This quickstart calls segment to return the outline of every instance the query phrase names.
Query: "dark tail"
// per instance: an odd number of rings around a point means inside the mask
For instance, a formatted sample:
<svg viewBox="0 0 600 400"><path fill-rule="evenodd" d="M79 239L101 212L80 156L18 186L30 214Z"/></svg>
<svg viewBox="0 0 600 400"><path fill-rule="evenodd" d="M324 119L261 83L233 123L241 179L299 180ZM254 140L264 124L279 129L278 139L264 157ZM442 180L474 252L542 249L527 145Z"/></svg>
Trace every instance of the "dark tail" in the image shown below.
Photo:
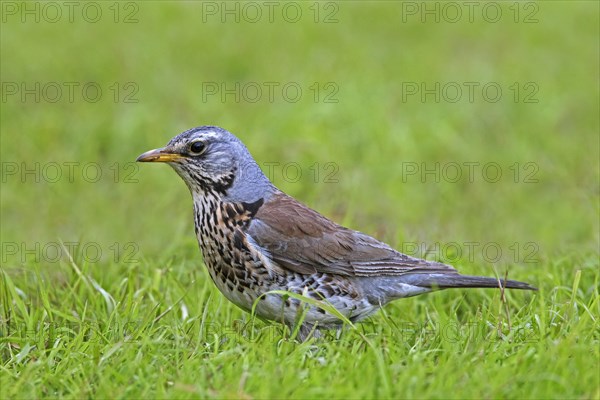
<svg viewBox="0 0 600 400"><path fill-rule="evenodd" d="M414 274L414 285L422 287L442 289L451 288L498 288L502 287L511 289L534 290L539 290L527 283L513 280L507 280L488 277L471 276L455 274Z"/></svg>

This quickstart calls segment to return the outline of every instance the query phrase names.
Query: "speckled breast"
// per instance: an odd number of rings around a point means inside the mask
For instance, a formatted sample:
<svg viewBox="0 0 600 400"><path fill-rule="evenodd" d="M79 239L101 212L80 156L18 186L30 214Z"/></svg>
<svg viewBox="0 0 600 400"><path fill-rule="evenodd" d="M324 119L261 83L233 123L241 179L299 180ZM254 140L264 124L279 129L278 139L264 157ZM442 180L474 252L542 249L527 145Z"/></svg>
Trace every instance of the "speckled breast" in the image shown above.
<svg viewBox="0 0 600 400"><path fill-rule="evenodd" d="M249 311L255 299L270 289L270 280L268 272L256 254L249 249L243 239L243 232L251 218L251 207L245 207L244 204L220 202L217 197L207 196L201 198L194 202L194 210L196 235L209 273L216 286L228 299L240 307Z"/></svg>
<svg viewBox="0 0 600 400"><path fill-rule="evenodd" d="M278 273L269 270L264 266L259 253L248 246L244 232L260 204L234 203L223 203L215 196L204 196L194 200L195 228L197 237L209 274L217 287L227 299L246 311L251 311L255 300L270 290L284 290L307 295L317 300L326 299L341 312L351 318L368 314L375 308L365 300L360 300L358 294L347 279L339 277L333 278L327 274L319 273L304 275L289 271ZM262 297L256 308L257 315L274 321L282 318L289 323L296 319L300 304L297 299L284 299L278 295L271 294ZM309 307L305 320L312 323L317 322L328 324L340 322L337 318L318 307Z"/></svg>

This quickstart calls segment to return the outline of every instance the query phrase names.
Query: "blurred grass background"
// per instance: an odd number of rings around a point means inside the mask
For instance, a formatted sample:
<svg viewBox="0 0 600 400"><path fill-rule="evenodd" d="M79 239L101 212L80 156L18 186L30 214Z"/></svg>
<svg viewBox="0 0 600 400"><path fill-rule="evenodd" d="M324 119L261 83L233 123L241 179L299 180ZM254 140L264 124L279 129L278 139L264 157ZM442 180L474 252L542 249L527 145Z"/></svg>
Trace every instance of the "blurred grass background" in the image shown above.
<svg viewBox="0 0 600 400"><path fill-rule="evenodd" d="M522 7L517 22L506 4L501 21L491 24L475 11L474 22L443 23L451 14L437 16L408 15L404 3L362 2L320 3L320 24L307 4L301 7L304 17L297 23L288 23L279 13L252 24L250 9L235 22L235 16L207 14L211 9L199 2L155 3L129 8L121 2L119 19L136 18L136 23L114 23L114 13L105 3L101 20L93 25L75 14L74 22L30 23L9 15L2 29L2 81L30 85L57 82L96 83L104 91L99 101L90 104L76 88L73 102L68 102L67 89L56 103L8 94L2 105L2 161L45 165L50 162L100 163L104 177L95 184L82 179L82 167L75 168L75 180L36 184L31 177L5 176L2 193L3 241L63 241L137 242L144 256L158 257L173 238L193 241L188 190L168 168L145 167L135 171L128 164L142 151L160 146L177 133L195 125L217 124L239 135L260 163L279 162L274 183L322 212L389 241L416 239L430 243L470 240L505 244L536 242L545 254L565 250L596 250L598 242L598 20L590 17L598 8L587 2L541 2L533 23L522 22L533 11ZM473 183L434 182L431 174L424 184L418 175L403 178L403 163L424 163L430 168L436 163L458 162L467 174L464 162L499 163L503 176L498 183L485 182L477 166ZM455 81L465 90L457 103L416 95L408 96L402 90L405 83L431 86ZM205 93L206 84L233 88L237 81L242 86L256 82L264 89L259 101L252 103L242 94L238 103L233 95ZM293 83L304 89L298 102L287 101L277 87L271 104L264 82ZM338 165L337 183L314 182L313 163L323 166L330 161ZM300 183L283 180L281 165L295 161L304 169ZM504 91L496 104L484 100L481 87L495 81ZM536 183L524 183L525 163L537 164ZM527 81L537 84L536 103L524 103ZM337 103L324 103L325 83L333 82L338 90L333 96ZM478 82L473 103L469 103L464 82ZM137 103L124 103L133 88L123 88L127 82L135 83ZM311 84L320 86L321 100L315 103ZM520 180L514 183L512 165L520 163ZM114 82L121 86L116 104L111 88ZM514 102L513 82L520 85L519 102ZM122 183L129 172L138 183ZM114 178L114 162L121 170L117 183Z"/></svg>
<svg viewBox="0 0 600 400"><path fill-rule="evenodd" d="M435 16L409 15L406 6L426 7L421 2L344 2L299 3L303 17L296 23L287 22L277 7L272 22L266 14L255 24L242 17L207 14L208 6L225 7L221 2L170 2L100 3L102 19L90 24L76 11L71 23L63 7L63 17L55 23L3 11L0 70L2 86L0 155L3 167L1 194L1 242L22 244L27 248L59 241L100 244L104 258L87 268L98 280L108 282L126 274L128 266L112 261L111 245L134 243L139 274L153 275L155 269L181 263L187 269L202 268L193 230L190 195L181 180L167 166L130 165L141 152L164 145L173 135L196 125L219 124L242 138L259 164L298 162L304 174L298 182L283 179L281 168L275 167L274 184L336 221L374 235L400 249L405 242L433 243L497 243L504 253L499 270L517 263L521 268L511 270L511 276L550 289L561 275L570 287L577 270L593 261L582 277L588 284L596 282L599 238L599 3L582 1L500 3L503 17L496 24L485 21L480 3L470 23L464 5L459 22L435 21ZM405 176L407 163L432 165L469 162L500 164L503 177L496 183L485 182L478 167L472 183L462 179L457 183ZM22 167L53 163L99 163L103 177L93 184L82 178L82 169L76 165L72 182L64 175L55 183L20 176ZM87 102L76 87L72 103L65 88L59 101L8 92L14 85L33 88L38 81L42 86L50 82L94 83L104 90L98 102ZM432 86L456 81L464 90L458 102L406 94L406 83ZM232 95L208 95L207 85L259 84L264 91L256 103L241 95L239 103ZM33 262L22 252L2 255L2 267L18 278ZM478 250L473 260L463 255L456 264L466 273L494 274ZM502 97L494 103L485 100L480 88L491 81L502 87ZM279 89L288 82L300 86L304 92L297 102L286 101ZM325 164L335 163L337 182L325 182ZM526 243L535 243L534 264L523 262ZM536 166L535 183L524 182L525 164ZM478 82L473 103L469 101L463 82ZM55 263L38 263L48 276L61 274ZM525 103L526 83L536 86L535 103ZM329 82L337 89L333 103L323 101ZM266 82L278 82L272 103L267 95ZM520 178L515 182L511 165L519 164ZM516 102L511 88L516 81L521 91ZM311 87L317 82L321 95L316 102ZM315 183L312 167L317 162L321 173ZM516 258L509 248L515 243L522 249ZM15 162L19 169L15 176L6 172ZM124 102L133 87L135 103ZM116 102L113 89L116 82L120 89ZM114 165L118 165L119 179L114 180ZM114 5L121 12L115 23ZM136 20L125 24L126 15ZM526 24L527 15L536 20Z"/></svg>
<svg viewBox="0 0 600 400"><path fill-rule="evenodd" d="M370 233L381 232L388 241L417 239L429 243L459 241L538 243L544 253L598 249L598 78L597 19L589 18L597 8L586 2L539 3L535 23L514 23L514 14L504 6L504 18L492 25L475 12L474 22L446 23L405 14L401 2L341 3L333 10L320 3L321 14L334 16L338 23L314 23L314 12L303 5L304 18L294 25L275 13L272 24L265 14L261 24L246 22L251 13L232 24L235 16L207 15L207 7L198 2L160 3L129 9L122 3L120 20L131 13L137 23L114 23L114 14L105 4L101 21L91 24L75 14L74 23L25 23L9 15L2 31L2 81L28 85L65 82L96 83L104 91L98 102L89 103L78 89L71 104L66 89L57 103L9 94L2 106L2 161L45 165L50 162L100 163L104 177L95 184L82 179L82 167L75 170L75 182L38 183L7 175L2 190L3 241L63 241L137 242L144 256L158 257L173 238L193 241L189 198L185 187L169 169L146 167L133 172L137 183L123 184L126 165L144 150L160 146L183 129L202 124L218 124L240 136L260 164L297 162L304 170L300 183L284 181L281 168L275 170L275 183L320 211ZM498 162L504 175L498 183L486 183L477 167L474 183L421 181L418 175L403 180L403 163L433 163ZM456 81L465 91L457 103L402 93L405 82L432 86ZM203 93L205 85L235 86L256 82L265 90L254 104L242 95L237 103L233 95ZM304 90L296 103L287 101L277 88L271 104L264 82L295 83ZM313 182L309 166L331 162L339 166L338 183ZM521 87L532 81L538 86L537 103L515 102L510 87L517 81ZM509 166L535 162L537 183L514 182ZM494 81L504 90L497 103L485 101L480 87ZM335 103L323 103L327 81L336 84ZM479 82L473 102L469 103L464 82ZM137 104L123 102L133 89L123 87L129 81L135 83ZM310 85L319 83L323 99L316 103ZM121 173L117 183L111 166L117 162ZM114 103L114 82L121 86L118 101Z"/></svg>

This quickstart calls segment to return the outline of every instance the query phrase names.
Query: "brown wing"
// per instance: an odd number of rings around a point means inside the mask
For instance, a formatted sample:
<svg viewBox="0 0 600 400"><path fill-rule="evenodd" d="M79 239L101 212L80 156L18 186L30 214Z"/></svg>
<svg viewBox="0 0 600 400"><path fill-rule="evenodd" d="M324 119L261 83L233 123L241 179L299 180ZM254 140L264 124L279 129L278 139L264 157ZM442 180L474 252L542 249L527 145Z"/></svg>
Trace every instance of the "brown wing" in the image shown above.
<svg viewBox="0 0 600 400"><path fill-rule="evenodd" d="M368 276L397 275L409 273L457 273L455 269L447 265L414 258L396 251L387 245L365 234L342 227L283 193L277 193L261 206L255 215L246 232L256 244L266 251L271 259L281 267L302 274L309 274L317 272L350 276Z"/></svg>

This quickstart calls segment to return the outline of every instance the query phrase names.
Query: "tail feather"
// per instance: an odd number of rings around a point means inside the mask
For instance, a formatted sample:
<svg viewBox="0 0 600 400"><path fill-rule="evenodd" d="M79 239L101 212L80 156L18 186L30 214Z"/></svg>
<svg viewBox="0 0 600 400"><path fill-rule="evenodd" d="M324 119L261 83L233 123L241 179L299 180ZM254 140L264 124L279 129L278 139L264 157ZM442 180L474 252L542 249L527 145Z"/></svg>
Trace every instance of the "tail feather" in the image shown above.
<svg viewBox="0 0 600 400"><path fill-rule="evenodd" d="M451 288L498 288L502 287L511 289L532 290L539 290L527 283L513 280L507 280L488 277L473 276L454 274L423 274L421 275L414 275L414 280L413 285L421 287L442 289Z"/></svg>

